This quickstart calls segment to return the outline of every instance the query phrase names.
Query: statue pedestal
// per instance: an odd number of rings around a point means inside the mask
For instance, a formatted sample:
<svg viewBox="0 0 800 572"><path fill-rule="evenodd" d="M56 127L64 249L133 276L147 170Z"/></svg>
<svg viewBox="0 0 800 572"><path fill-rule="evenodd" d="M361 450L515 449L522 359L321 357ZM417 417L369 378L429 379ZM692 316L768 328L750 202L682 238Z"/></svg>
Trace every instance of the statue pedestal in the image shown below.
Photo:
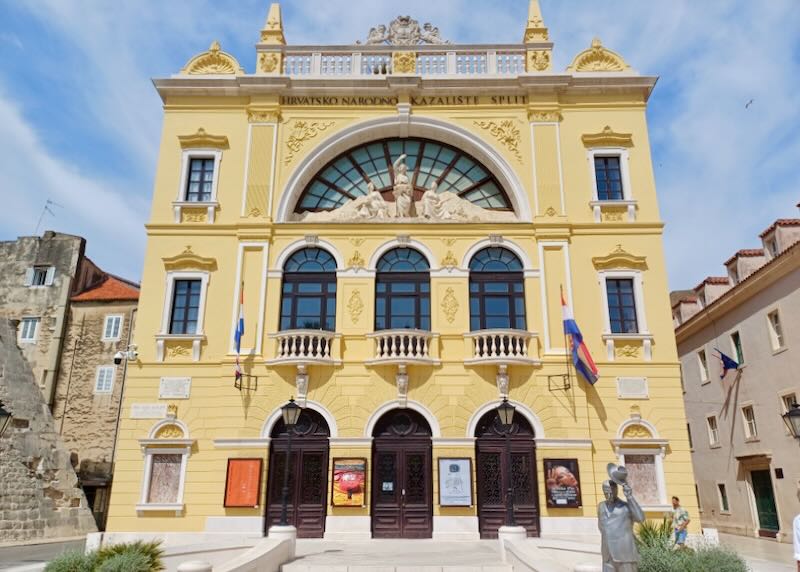
<svg viewBox="0 0 800 572"><path fill-rule="evenodd" d="M525 528L521 526L501 526L498 530L498 540L500 544L500 550L502 562L507 564L506 543L508 541L524 541L527 537L527 532Z"/></svg>
<svg viewBox="0 0 800 572"><path fill-rule="evenodd" d="M290 525L286 526L275 525L268 528L268 538L278 540L290 540L290 559L294 559L296 545L297 531L296 527Z"/></svg>

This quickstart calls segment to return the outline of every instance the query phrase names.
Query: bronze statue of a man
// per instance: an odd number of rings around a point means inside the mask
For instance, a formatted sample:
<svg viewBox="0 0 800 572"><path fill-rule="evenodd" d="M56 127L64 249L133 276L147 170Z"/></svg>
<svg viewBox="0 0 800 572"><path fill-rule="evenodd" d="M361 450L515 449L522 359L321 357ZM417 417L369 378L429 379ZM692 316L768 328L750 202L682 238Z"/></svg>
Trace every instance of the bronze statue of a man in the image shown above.
<svg viewBox="0 0 800 572"><path fill-rule="evenodd" d="M626 483L627 473L624 467L619 467L613 464L609 464L608 470L611 480L604 481L602 487L605 498L598 506L598 525L601 535L601 539L603 566L603 572L638 572L639 555L636 547L633 529L634 522L643 522L645 518L644 512L634 497L630 485ZM622 501L618 496L618 482L622 487L627 501Z"/></svg>

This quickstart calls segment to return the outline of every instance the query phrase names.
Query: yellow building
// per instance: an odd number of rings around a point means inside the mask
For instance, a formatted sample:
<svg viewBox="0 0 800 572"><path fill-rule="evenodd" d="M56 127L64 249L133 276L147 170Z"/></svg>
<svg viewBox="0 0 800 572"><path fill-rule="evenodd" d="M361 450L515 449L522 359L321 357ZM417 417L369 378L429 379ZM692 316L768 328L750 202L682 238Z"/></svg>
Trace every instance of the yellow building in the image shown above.
<svg viewBox="0 0 800 572"><path fill-rule="evenodd" d="M552 69L552 46L536 0L532 0L522 44L458 45L444 41L438 29L404 16L372 29L364 43L344 46L287 46L278 4L272 5L256 48L256 71L250 74L215 42L173 77L155 80L165 113L135 340L139 357L130 359L107 530L258 534L279 519L287 436L280 409L292 395L304 409L293 432L288 515L301 537L351 538L392 537L474 538L495 536L512 503L514 518L533 535L596 532L596 509L608 461L626 464L636 496L651 517L661 517L676 494L693 515L696 502L666 278L645 111L656 77L640 75L597 39L564 71ZM576 374L567 352L562 320L561 289L601 373L593 387ZM510 430L498 421L497 407L505 396L516 409ZM242 379L234 379L240 305L245 325L240 347Z"/></svg>

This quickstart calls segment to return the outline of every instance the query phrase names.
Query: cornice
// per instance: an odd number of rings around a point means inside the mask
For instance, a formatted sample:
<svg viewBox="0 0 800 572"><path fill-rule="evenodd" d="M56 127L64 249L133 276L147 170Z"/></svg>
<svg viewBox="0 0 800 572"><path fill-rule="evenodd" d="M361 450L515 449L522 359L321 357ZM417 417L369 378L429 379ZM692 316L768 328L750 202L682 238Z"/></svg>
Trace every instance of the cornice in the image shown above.
<svg viewBox="0 0 800 572"><path fill-rule="evenodd" d="M791 272L800 269L800 242L796 242L777 257L757 270L733 288L727 291L681 325L675 330L676 342L679 344L700 331L711 323L720 320L730 311L739 306Z"/></svg>
<svg viewBox="0 0 800 572"><path fill-rule="evenodd" d="M478 89L482 95L506 94L511 95L524 95L544 92L564 94L599 93L623 93L630 92L642 96L646 102L657 81L657 77L622 73L583 73L579 76L568 74L546 74L537 73L514 76L470 76L462 75L440 76L417 76L413 75L393 76L321 76L293 77L278 75L247 75L211 76L185 75L154 79L153 82L163 102L168 96L211 97L243 97L261 95L327 95L335 91L337 95L446 95L475 94Z"/></svg>

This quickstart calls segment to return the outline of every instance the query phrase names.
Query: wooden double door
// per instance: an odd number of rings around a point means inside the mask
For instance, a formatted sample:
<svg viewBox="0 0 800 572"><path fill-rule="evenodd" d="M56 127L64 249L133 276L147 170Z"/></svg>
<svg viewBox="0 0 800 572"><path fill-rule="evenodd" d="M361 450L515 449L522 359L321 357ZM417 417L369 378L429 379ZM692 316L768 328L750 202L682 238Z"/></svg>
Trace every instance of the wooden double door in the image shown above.
<svg viewBox="0 0 800 572"><path fill-rule="evenodd" d="M379 422L374 433L371 521L373 538L431 538L433 529L432 490L432 444L429 426L420 415L410 410L396 410L386 414Z"/></svg>
<svg viewBox="0 0 800 572"><path fill-rule="evenodd" d="M287 514L288 523L296 527L298 538L323 538L327 508L329 442L327 425L320 415L313 411L307 409L302 412L292 435L292 450L289 459ZM282 509L284 476L287 458L288 434L282 422L278 422L272 433L268 468L267 497L264 527L265 536L270 526L279 524Z"/></svg>
<svg viewBox="0 0 800 572"><path fill-rule="evenodd" d="M528 536L540 536L535 446L532 427L521 415L515 414L511 429L507 432L498 421L496 411L491 411L479 422L476 432L476 475L479 529L481 538L497 538L499 527L506 524L508 503L512 503L516 525L525 527ZM507 495L510 486L511 498Z"/></svg>

